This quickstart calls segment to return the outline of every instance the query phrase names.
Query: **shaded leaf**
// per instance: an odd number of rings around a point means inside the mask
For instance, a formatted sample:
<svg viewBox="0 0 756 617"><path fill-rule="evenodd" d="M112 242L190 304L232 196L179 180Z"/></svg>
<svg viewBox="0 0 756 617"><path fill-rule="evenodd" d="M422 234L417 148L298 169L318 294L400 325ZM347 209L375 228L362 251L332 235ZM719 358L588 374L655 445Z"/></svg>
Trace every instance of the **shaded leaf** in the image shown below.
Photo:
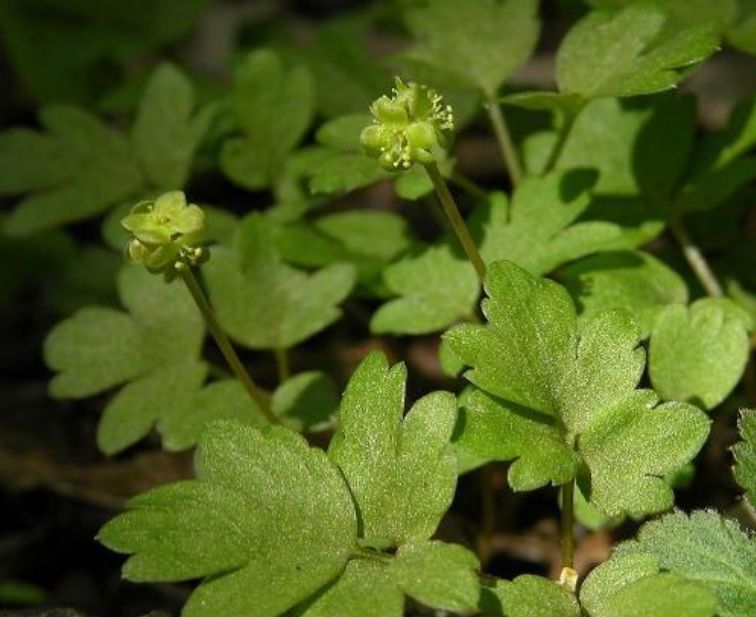
<svg viewBox="0 0 756 617"><path fill-rule="evenodd" d="M311 76L304 67L285 68L282 61L274 52L267 50L256 50L247 55L237 68L232 89L232 103L237 122L244 136L229 138L223 145L220 157L221 168L229 179L245 188L255 190L267 187L279 175L286 156L299 142L310 124L314 108L314 89Z"/></svg>
<svg viewBox="0 0 756 617"><path fill-rule="evenodd" d="M685 304L688 300L688 291L684 281L676 272L648 253L639 252L609 252L591 256L560 269L560 278L579 306L581 323L587 322L603 310L624 309L631 313L640 327L642 337L647 337L650 333L657 315L669 304Z"/></svg>
<svg viewBox="0 0 756 617"><path fill-rule="evenodd" d="M218 247L213 250L210 259L203 269L211 299L221 325L236 340L246 346L257 349L285 349L300 343L329 325L341 315L337 306L349 293L355 281L355 270L350 264L336 264L309 275L283 264L274 247L272 224L260 215L254 213L243 220L238 230L234 248Z"/></svg>
<svg viewBox="0 0 756 617"><path fill-rule="evenodd" d="M147 83L145 92L140 102L138 114L132 130L132 140L135 154L149 182L158 190L173 190L184 186L188 178L194 154L212 119L214 111L210 106L195 113L194 91L190 82L179 70L169 64L163 64L156 69Z"/></svg>
<svg viewBox="0 0 756 617"><path fill-rule="evenodd" d="M471 84L490 96L530 57L538 38L540 27L538 16L538 0L479 0L475 2L467 2L463 0L436 0L407 8L404 13L407 26L418 41L406 54L413 60L423 62L452 74L461 81Z"/></svg>
<svg viewBox="0 0 756 617"><path fill-rule="evenodd" d="M707 409L715 408L737 385L747 362L750 348L748 332L739 308L729 300L707 298L696 301L689 308L679 305L672 305L664 309L657 319L651 333L649 349L649 373L653 384L663 399L691 401Z"/></svg>
<svg viewBox="0 0 756 617"><path fill-rule="evenodd" d="M590 617L629 617L640 615L651 617L666 617L673 614L678 614L693 617L710 617L716 614L717 599L705 586L670 573L660 573L656 558L650 555L637 554L614 557L600 565L589 574L580 590L580 602Z"/></svg>
<svg viewBox="0 0 756 617"><path fill-rule="evenodd" d="M40 110L40 120L47 132L39 133L22 129L11 129L0 135L0 194L28 194L5 219L5 229L9 234L21 235L90 217L132 196L142 189L144 181L126 140L88 112L73 107L51 106Z"/></svg>

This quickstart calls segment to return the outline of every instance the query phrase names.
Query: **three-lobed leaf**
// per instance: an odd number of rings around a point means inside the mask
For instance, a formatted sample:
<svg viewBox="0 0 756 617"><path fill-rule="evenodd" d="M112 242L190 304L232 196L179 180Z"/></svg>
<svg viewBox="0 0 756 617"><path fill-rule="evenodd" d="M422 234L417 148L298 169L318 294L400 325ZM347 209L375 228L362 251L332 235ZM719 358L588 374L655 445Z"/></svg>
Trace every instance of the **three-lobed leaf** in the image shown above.
<svg viewBox="0 0 756 617"><path fill-rule="evenodd" d="M206 107L195 113L194 95L191 83L177 68L164 63L154 71L147 82L129 140L88 112L75 107L59 105L44 106L38 115L46 133L14 128L0 134L0 194L26 195L5 221L5 231L14 235L22 235L92 217L124 202L137 199L156 190L178 189L186 183L196 149L208 128L214 112L213 107Z"/></svg>
<svg viewBox="0 0 756 617"><path fill-rule="evenodd" d="M161 435L164 447L169 450L181 450L194 445L206 424L213 419L232 418L257 426L264 424L260 410L251 402L239 383L233 380L220 381L203 387L209 369L200 356L205 334L201 315L184 287L177 283L170 285L141 269L125 265L119 273L118 288L125 311L104 307L84 307L57 325L50 333L45 343L45 361L56 373L50 384L50 393L57 398L83 398L122 386L108 402L98 425L97 439L100 449L107 454L117 453L143 438L155 427Z"/></svg>
<svg viewBox="0 0 756 617"><path fill-rule="evenodd" d="M148 182L157 190L172 190L185 185L188 179L194 154L214 115L215 109L210 105L196 111L194 91L191 83L184 74L170 64L162 64L155 70L146 86L132 130L131 137L135 156Z"/></svg>
<svg viewBox="0 0 756 617"><path fill-rule="evenodd" d="M12 235L26 235L36 231L91 217L142 190L144 180L127 140L88 112L70 106L47 106L38 113L46 133L40 133L26 129L10 129L0 135L0 193L15 195L27 194L5 220L5 230Z"/></svg>
<svg viewBox="0 0 756 617"><path fill-rule="evenodd" d="M563 484L576 477L591 503L610 516L624 512L639 514L664 510L672 505L672 491L661 476L682 466L697 453L708 433L709 420L699 409L681 402L656 406L657 396L650 390L635 390L645 365L636 325L625 312L601 312L578 332L575 308L566 290L552 281L536 278L509 261L491 264L485 286L488 297L482 304L488 325L463 324L445 335L455 353L471 368L464 376L478 388L466 400L466 421L479 435L484 456L501 460L516 459L509 469L509 482L515 490L531 490L548 483ZM474 449L474 442L467 441L467 447Z"/></svg>

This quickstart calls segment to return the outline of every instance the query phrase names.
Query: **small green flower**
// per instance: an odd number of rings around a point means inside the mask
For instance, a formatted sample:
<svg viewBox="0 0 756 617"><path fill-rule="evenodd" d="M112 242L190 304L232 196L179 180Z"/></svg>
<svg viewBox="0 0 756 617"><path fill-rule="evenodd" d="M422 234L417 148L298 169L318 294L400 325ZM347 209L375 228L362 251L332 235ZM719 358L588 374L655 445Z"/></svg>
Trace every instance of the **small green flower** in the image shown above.
<svg viewBox="0 0 756 617"><path fill-rule="evenodd" d="M406 85L398 76L391 97L383 95L371 105L370 110L374 118L374 123L363 130L361 134L361 143L367 154L378 159L382 167L391 171L407 169L415 162L428 163L438 160L438 152L445 144L446 133L453 129L453 114L451 106L443 104L441 95L426 86L411 82Z"/></svg>
<svg viewBox="0 0 756 617"><path fill-rule="evenodd" d="M135 205L127 216L120 223L133 235L126 248L126 257L134 263L142 264L153 273L163 272L170 276L171 271L181 264L195 265L205 257L205 251L196 246L201 240L205 227L205 214L199 206L187 203L184 193L180 191L172 191L163 194L153 201L144 201Z"/></svg>

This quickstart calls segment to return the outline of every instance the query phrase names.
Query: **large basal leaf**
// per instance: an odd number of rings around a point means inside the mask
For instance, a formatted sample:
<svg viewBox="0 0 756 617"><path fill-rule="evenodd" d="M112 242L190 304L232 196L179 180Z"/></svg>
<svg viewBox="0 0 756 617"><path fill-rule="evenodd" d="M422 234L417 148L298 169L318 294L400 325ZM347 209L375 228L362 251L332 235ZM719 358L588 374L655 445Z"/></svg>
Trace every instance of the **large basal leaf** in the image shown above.
<svg viewBox="0 0 756 617"><path fill-rule="evenodd" d="M466 420L477 426L486 457L502 460L516 459L509 470L509 481L514 490L531 490L548 483L563 484L577 477L589 501L610 516L626 512L634 515L664 510L672 505L672 492L662 476L679 468L695 455L708 434L708 417L689 403L670 403L658 406L654 391L635 390L645 365L637 328L627 312L601 312L578 333L576 310L566 290L552 281L536 278L509 261L491 264L485 286L488 297L482 305L488 325L464 324L445 334L455 353L471 368L464 376L479 388L466 399Z"/></svg>
<svg viewBox="0 0 756 617"><path fill-rule="evenodd" d="M108 523L99 534L100 541L113 550L131 555L124 568L124 576L131 581L176 581L205 579L192 594L182 613L185 617L246 616L275 617L310 596L341 573L355 547L357 526L351 497L341 475L323 452L309 447L303 438L284 428L272 427L261 431L232 422L215 423L203 434L197 455L197 479L159 487L130 501L127 512Z"/></svg>

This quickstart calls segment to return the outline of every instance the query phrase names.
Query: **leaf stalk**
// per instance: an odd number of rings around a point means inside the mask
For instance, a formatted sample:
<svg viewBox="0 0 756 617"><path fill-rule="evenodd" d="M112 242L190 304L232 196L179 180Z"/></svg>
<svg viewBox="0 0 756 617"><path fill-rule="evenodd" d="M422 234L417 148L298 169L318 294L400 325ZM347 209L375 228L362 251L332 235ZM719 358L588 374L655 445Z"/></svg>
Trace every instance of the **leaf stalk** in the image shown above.
<svg viewBox="0 0 756 617"><path fill-rule="evenodd" d="M722 297L724 294L721 286L717 278L699 248L690 237L686 228L682 221L678 216L670 220L670 229L680 247L687 262L703 287L707 294L713 297Z"/></svg>
<svg viewBox="0 0 756 617"><path fill-rule="evenodd" d="M493 96L487 96L485 106L490 121L504 161L505 166L512 182L515 187L519 184L523 176L522 168L506 121L500 106Z"/></svg>

